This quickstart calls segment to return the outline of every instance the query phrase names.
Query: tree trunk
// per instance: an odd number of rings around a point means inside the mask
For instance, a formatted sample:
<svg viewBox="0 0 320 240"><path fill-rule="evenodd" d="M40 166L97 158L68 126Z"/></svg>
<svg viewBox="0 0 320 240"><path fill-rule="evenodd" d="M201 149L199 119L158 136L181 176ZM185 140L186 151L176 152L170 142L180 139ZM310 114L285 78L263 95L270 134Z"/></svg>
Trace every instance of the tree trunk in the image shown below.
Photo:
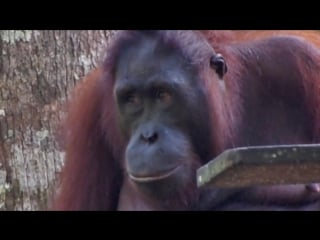
<svg viewBox="0 0 320 240"><path fill-rule="evenodd" d="M59 174L63 165L63 151L59 148L55 138L59 120L64 116L63 105L77 81L79 80L103 58L103 50L114 32L108 31L15 31L0 31L0 210L46 210L59 179Z"/></svg>

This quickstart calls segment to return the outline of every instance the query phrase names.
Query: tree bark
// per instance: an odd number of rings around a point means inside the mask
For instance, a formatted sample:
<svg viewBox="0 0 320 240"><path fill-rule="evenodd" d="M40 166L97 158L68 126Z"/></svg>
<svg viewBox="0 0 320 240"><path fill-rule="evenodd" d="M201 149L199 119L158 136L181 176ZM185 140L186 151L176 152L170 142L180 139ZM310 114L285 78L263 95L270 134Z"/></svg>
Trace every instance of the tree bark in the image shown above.
<svg viewBox="0 0 320 240"><path fill-rule="evenodd" d="M57 146L56 135L59 122L64 115L63 106L76 83L91 69L99 63L104 57L104 49L115 31L22 31L15 30L11 31L0 31L0 210L46 210L59 181L59 176L63 163L64 152Z"/></svg>

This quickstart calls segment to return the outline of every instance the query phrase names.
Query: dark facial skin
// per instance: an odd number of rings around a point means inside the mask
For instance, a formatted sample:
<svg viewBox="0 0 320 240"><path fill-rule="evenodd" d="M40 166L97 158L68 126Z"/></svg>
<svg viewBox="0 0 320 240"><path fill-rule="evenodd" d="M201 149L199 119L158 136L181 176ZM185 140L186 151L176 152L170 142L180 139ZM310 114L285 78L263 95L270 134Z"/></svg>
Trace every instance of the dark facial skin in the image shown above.
<svg viewBox="0 0 320 240"><path fill-rule="evenodd" d="M195 174L197 169L200 165L200 159L209 158L210 134L205 92L196 74L195 69L182 59L177 50L167 49L160 45L154 39L144 39L137 44L124 49L120 55L115 73L116 79L114 94L117 102L119 123L122 131L128 142L125 154L125 165L130 180L141 190L158 199L175 195L178 189L185 189L186 185L195 184L196 179Z"/></svg>

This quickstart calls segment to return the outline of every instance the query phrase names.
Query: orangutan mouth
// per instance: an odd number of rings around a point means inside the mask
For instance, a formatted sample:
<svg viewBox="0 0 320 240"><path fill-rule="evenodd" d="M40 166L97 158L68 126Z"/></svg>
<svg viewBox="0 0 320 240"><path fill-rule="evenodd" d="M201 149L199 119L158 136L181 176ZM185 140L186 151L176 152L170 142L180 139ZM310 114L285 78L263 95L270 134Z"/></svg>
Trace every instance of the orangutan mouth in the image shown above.
<svg viewBox="0 0 320 240"><path fill-rule="evenodd" d="M180 167L181 166L177 166L172 169L168 171L165 172L158 175L150 176L135 176L129 173L129 175L130 179L136 182L145 183L157 181L168 178L169 177L175 173Z"/></svg>

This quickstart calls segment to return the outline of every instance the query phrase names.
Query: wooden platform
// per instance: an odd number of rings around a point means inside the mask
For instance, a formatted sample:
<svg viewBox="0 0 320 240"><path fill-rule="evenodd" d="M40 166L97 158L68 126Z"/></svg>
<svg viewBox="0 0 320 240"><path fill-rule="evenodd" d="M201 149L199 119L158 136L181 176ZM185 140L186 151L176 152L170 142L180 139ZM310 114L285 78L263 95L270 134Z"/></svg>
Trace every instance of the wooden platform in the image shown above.
<svg viewBox="0 0 320 240"><path fill-rule="evenodd" d="M320 144L310 144L306 145L289 145L267 146L252 147L229 149L205 165L198 169L197 174L197 181L198 187L209 187L230 188L260 185L292 184L320 182Z"/></svg>

